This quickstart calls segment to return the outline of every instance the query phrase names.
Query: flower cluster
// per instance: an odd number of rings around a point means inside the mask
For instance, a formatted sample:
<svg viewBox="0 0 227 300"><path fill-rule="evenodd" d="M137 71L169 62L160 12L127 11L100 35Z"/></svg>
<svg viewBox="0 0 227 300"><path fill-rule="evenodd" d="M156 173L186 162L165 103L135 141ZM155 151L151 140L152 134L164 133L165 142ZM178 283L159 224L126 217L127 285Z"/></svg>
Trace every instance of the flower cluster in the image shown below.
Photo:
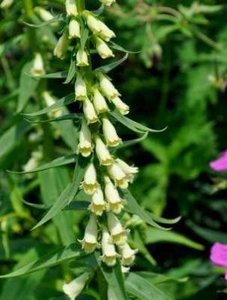
<svg viewBox="0 0 227 300"><path fill-rule="evenodd" d="M118 258L121 259L122 266L129 266L134 262L136 250L131 249L127 241L128 231L122 225L118 216L121 213L126 201L120 197L120 189L126 189L133 180L135 175L138 171L137 167L131 166L111 153L111 149L120 145L123 141L118 135L112 120L110 118L109 112L115 108L122 115L129 113L129 107L120 98L121 95L109 78L103 71L92 71L92 59L91 52L99 55L103 60L115 56L108 43L111 39L115 37L115 34L98 16L91 12L77 7L75 0L66 0L66 9L68 24L59 40L54 50L54 55L61 59L64 58L71 42L74 46L74 56L77 69L75 83L75 99L81 106L83 113L79 135L79 141L77 149L77 153L83 157L90 160L89 164L85 172L84 178L81 183L81 187L90 200L89 211L90 215L83 239L80 241L85 252L90 253L101 247L102 254L101 260L109 266L114 266ZM109 6L116 1L110 0L99 0L105 5ZM84 37L84 32L88 32L86 40Z"/></svg>

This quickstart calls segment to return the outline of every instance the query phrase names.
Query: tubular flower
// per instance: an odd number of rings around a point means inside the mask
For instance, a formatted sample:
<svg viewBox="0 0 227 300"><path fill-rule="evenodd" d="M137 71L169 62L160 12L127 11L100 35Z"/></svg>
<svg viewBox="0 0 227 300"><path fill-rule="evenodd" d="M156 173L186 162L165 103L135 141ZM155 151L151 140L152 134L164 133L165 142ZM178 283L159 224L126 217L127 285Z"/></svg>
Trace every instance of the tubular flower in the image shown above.
<svg viewBox="0 0 227 300"><path fill-rule="evenodd" d="M102 239L102 254L101 258L104 263L109 266L114 266L116 263L117 257L119 256L117 252L116 251L115 247L111 240L111 237L107 229L105 229L103 230Z"/></svg>
<svg viewBox="0 0 227 300"><path fill-rule="evenodd" d="M114 57L114 55L112 51L104 41L100 38L96 37L96 48L98 53L101 57L101 58L105 59L110 57Z"/></svg>
<svg viewBox="0 0 227 300"><path fill-rule="evenodd" d="M137 249L133 249L126 243L120 247L120 249L122 260L122 265L125 266L131 266L133 263L135 259L135 256L138 251Z"/></svg>
<svg viewBox="0 0 227 300"><path fill-rule="evenodd" d="M103 118L102 120L103 126L103 132L106 142L108 146L115 147L119 145L122 141L117 134L116 130L112 124L107 118Z"/></svg>
<svg viewBox="0 0 227 300"><path fill-rule="evenodd" d="M127 115L129 112L129 106L122 101L119 97L117 97L111 100L115 106L118 111L123 115Z"/></svg>
<svg viewBox="0 0 227 300"><path fill-rule="evenodd" d="M82 245L82 247L86 253L90 253L94 251L98 246L99 245L97 240L98 234L98 230L97 223L95 215L91 214L90 217L89 221L86 227L84 237L82 241L80 241Z"/></svg>
<svg viewBox="0 0 227 300"><path fill-rule="evenodd" d="M31 72L33 76L41 76L45 74L44 63L43 64L43 59L40 53L36 53L35 56L32 69Z"/></svg>
<svg viewBox="0 0 227 300"><path fill-rule="evenodd" d="M102 138L96 137L96 152L98 159L100 163L100 165L107 166L111 165L113 161L113 160L108 150L108 149L101 139Z"/></svg>
<svg viewBox="0 0 227 300"><path fill-rule="evenodd" d="M63 285L63 289L64 293L68 296L70 300L75 300L76 297L81 293L85 286L89 278L89 274L87 273L83 273L83 274L73 280L69 283L64 283Z"/></svg>
<svg viewBox="0 0 227 300"><path fill-rule="evenodd" d="M77 74L77 79L75 85L75 96L76 100L83 101L87 99L87 88L85 82L79 74Z"/></svg>
<svg viewBox="0 0 227 300"><path fill-rule="evenodd" d="M106 202L105 202L103 193L101 188L99 186L96 191L94 193L92 197L92 200L90 205L89 208L93 213L99 216L101 216L105 210L106 208Z"/></svg>
<svg viewBox="0 0 227 300"><path fill-rule="evenodd" d="M3 0L0 5L0 8L5 9L6 9L10 8L14 1L15 0Z"/></svg>
<svg viewBox="0 0 227 300"><path fill-rule="evenodd" d="M78 14L77 6L76 5L76 1L74 0L66 0L65 3L66 12L68 16L75 16L75 18Z"/></svg>
<svg viewBox="0 0 227 300"><path fill-rule="evenodd" d="M127 176L130 182L133 182L134 177L138 172L138 168L133 166L130 166L122 160L118 158L117 157L116 162L120 167L122 170Z"/></svg>
<svg viewBox="0 0 227 300"><path fill-rule="evenodd" d="M107 6L111 6L112 4L116 2L116 0L100 0L101 3Z"/></svg>
<svg viewBox="0 0 227 300"><path fill-rule="evenodd" d="M128 188L128 186L129 180L127 176L119 166L118 164L114 162L109 168L108 166L108 171L110 176L114 181L116 186L120 187L120 188L124 189Z"/></svg>
<svg viewBox="0 0 227 300"><path fill-rule="evenodd" d="M211 162L210 161L210 166L214 171L219 172L223 172L227 171L227 150L225 150L219 157L219 158Z"/></svg>
<svg viewBox="0 0 227 300"><path fill-rule="evenodd" d="M105 176L105 196L108 203L108 207L110 211L114 212L115 214L119 214L124 206L125 202L126 201L121 199L117 190L108 176Z"/></svg>
<svg viewBox="0 0 227 300"><path fill-rule="evenodd" d="M80 67L84 67L89 66L88 57L87 53L84 49L80 48L79 49L76 56L77 61L76 65Z"/></svg>
<svg viewBox="0 0 227 300"><path fill-rule="evenodd" d="M96 171L95 167L94 166L92 162L88 167L85 173L84 180L82 184L82 186L84 190L85 193L91 195L97 190L98 186Z"/></svg>
<svg viewBox="0 0 227 300"><path fill-rule="evenodd" d="M45 101L47 106L50 106L55 104L56 103L56 99L47 91L44 91L42 95L44 100ZM54 118L60 117L63 113L63 112L62 108L56 108L58 109L49 112L48 115L51 117L56 117Z"/></svg>
<svg viewBox="0 0 227 300"><path fill-rule="evenodd" d="M50 12L45 9L41 7L35 7L34 11L35 9L35 11L43 21L47 22L51 21L54 17Z"/></svg>
<svg viewBox="0 0 227 300"><path fill-rule="evenodd" d="M69 25L69 39L79 38L81 37L80 32L80 26L79 22L75 19L71 19Z"/></svg>
<svg viewBox="0 0 227 300"><path fill-rule="evenodd" d="M99 77L101 90L106 97L110 100L116 98L114 97L120 96L120 94L116 88L115 88L111 82L105 75L101 74L99 74Z"/></svg>
<svg viewBox="0 0 227 300"><path fill-rule="evenodd" d="M85 117L88 123L89 124L96 123L98 121L98 117L96 113L93 105L91 101L87 99L83 101L83 109Z"/></svg>
<svg viewBox="0 0 227 300"><path fill-rule="evenodd" d="M210 258L211 262L217 266L219 266L225 268L225 271L227 268L227 246L226 244L216 243L212 246L211 251ZM227 272L226 270L225 273L225 280L227 280Z"/></svg>
<svg viewBox="0 0 227 300"><path fill-rule="evenodd" d="M105 99L102 95L97 88L94 88L94 92L93 96L94 96L93 102L95 109L97 113L97 114L104 113L109 111L109 108L108 107Z"/></svg>
<svg viewBox="0 0 227 300"><path fill-rule="evenodd" d="M54 55L60 59L63 59L67 51L69 43L68 37L65 31L62 36L59 39L55 47L54 51Z"/></svg>
<svg viewBox="0 0 227 300"><path fill-rule="evenodd" d="M107 215L107 218L108 228L112 238L113 243L114 243L117 245L122 245L126 242L128 231L123 228L122 225L116 216L111 212L110 211Z"/></svg>
<svg viewBox="0 0 227 300"><path fill-rule="evenodd" d="M104 23L100 21L98 22L99 30L99 36L104 40L108 42L109 41L116 36L114 32L110 29L109 28L109 27L104 24Z"/></svg>
<svg viewBox="0 0 227 300"><path fill-rule="evenodd" d="M91 154L93 149L91 133L89 129L89 128L84 120L82 120L82 126L79 135L79 140L78 151L83 157L87 157Z"/></svg>
<svg viewBox="0 0 227 300"><path fill-rule="evenodd" d="M101 32L101 28L100 23L101 23L96 17L95 18L92 14L88 13L87 12L86 17L87 24L90 30L95 34L97 34Z"/></svg>

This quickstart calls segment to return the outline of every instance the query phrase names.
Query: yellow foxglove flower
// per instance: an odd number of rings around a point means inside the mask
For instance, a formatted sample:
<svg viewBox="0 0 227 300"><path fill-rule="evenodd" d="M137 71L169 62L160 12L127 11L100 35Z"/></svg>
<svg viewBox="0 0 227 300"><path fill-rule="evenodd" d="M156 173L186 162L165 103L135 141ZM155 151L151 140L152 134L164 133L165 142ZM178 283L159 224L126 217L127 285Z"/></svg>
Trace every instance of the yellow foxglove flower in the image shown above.
<svg viewBox="0 0 227 300"><path fill-rule="evenodd" d="M112 238L113 243L114 243L117 245L122 245L126 242L128 233L128 231L124 229L122 225L116 216L111 212L110 211L107 215L108 228Z"/></svg>
<svg viewBox="0 0 227 300"><path fill-rule="evenodd" d="M89 128L84 120L82 120L82 126L79 134L79 138L78 151L83 157L88 157L92 153L93 147L92 142L91 133L89 129Z"/></svg>
<svg viewBox="0 0 227 300"><path fill-rule="evenodd" d="M47 106L50 106L56 103L56 99L47 91L44 91L42 94L43 98L46 103ZM63 109L62 108L58 108L54 110L49 112L48 114L50 117L54 117L57 118L61 116L62 116L63 112Z"/></svg>
<svg viewBox="0 0 227 300"><path fill-rule="evenodd" d="M118 158L117 160L116 158L116 162L127 176L128 176L130 182L132 182L134 178L135 174L139 173L138 172L138 167L130 166L122 160Z"/></svg>
<svg viewBox="0 0 227 300"><path fill-rule="evenodd" d="M120 187L120 188L124 189L128 188L128 186L129 180L127 176L119 166L117 163L113 163L112 165L108 167L108 171L110 175L110 176L114 181L116 186Z"/></svg>
<svg viewBox="0 0 227 300"><path fill-rule="evenodd" d="M101 188L100 185L94 193L92 197L91 204L89 205L89 209L96 215L101 216L105 210L106 208L106 202L105 202L103 193Z"/></svg>
<svg viewBox="0 0 227 300"><path fill-rule="evenodd" d="M110 211L114 212L115 214L119 214L124 206L124 205L126 202L126 201L121 199L119 195L118 191L108 176L105 176L105 197L108 203L108 207Z"/></svg>
<svg viewBox="0 0 227 300"><path fill-rule="evenodd" d="M85 252L90 253L92 252L99 246L97 238L98 236L98 229L97 224L96 217L93 213L92 215L91 213L90 218L86 227L84 237L82 241L80 241Z"/></svg>
<svg viewBox="0 0 227 300"><path fill-rule="evenodd" d="M83 101L83 109L85 117L88 123L89 124L96 123L98 121L98 117L96 113L93 105L90 100L87 99Z"/></svg>
<svg viewBox="0 0 227 300"><path fill-rule="evenodd" d="M97 88L94 88L94 95L93 102L95 109L97 113L97 114L104 113L109 111L109 109L107 105L106 101L102 94L101 94Z"/></svg>
<svg viewBox="0 0 227 300"><path fill-rule="evenodd" d="M116 0L100 0L101 3L107 6L111 6L112 4L116 2Z"/></svg>
<svg viewBox="0 0 227 300"><path fill-rule="evenodd" d="M98 53L101 57L101 58L105 59L110 57L114 57L114 55L112 51L104 41L100 38L96 37L96 49Z"/></svg>
<svg viewBox="0 0 227 300"><path fill-rule="evenodd" d="M64 283L63 288L64 293L68 296L70 300L75 300L76 297L81 293L85 286L89 278L89 274L87 273L83 273L83 274L73 280L69 283Z"/></svg>
<svg viewBox="0 0 227 300"><path fill-rule="evenodd" d="M100 165L107 166L111 165L113 161L113 160L106 146L103 142L100 137L96 137L96 152L98 159L100 163Z"/></svg>
<svg viewBox="0 0 227 300"><path fill-rule="evenodd" d="M133 249L126 243L120 247L120 251L122 256L122 265L125 266L131 266L133 263L135 259L136 255L136 254L138 251L137 249Z"/></svg>
<svg viewBox="0 0 227 300"><path fill-rule="evenodd" d="M78 12L76 4L76 0L66 0L65 3L66 12L68 16L75 16L75 18L78 14Z"/></svg>
<svg viewBox="0 0 227 300"><path fill-rule="evenodd" d="M59 39L54 50L54 55L60 59L63 59L67 51L69 42L68 38L66 33L63 33L63 34Z"/></svg>
<svg viewBox="0 0 227 300"><path fill-rule="evenodd" d="M43 59L40 53L36 53L35 56L31 72L33 76L41 76L45 74L44 63L43 64Z"/></svg>
<svg viewBox="0 0 227 300"><path fill-rule="evenodd" d="M99 74L99 78L101 90L104 95L105 96L110 100L115 98L119 96L120 96L120 94L117 89L116 89L108 78L103 74Z"/></svg>
<svg viewBox="0 0 227 300"><path fill-rule="evenodd" d="M47 22L51 21L54 17L49 11L41 7L35 7L34 11L35 9L35 11L43 21ZM55 24L56 26L56 23L52 23L52 25Z"/></svg>
<svg viewBox="0 0 227 300"><path fill-rule="evenodd" d="M110 41L110 39L116 36L114 32L107 26L103 22L99 21L98 27L99 25L99 31L98 35L104 40L106 41Z"/></svg>
<svg viewBox="0 0 227 300"><path fill-rule="evenodd" d="M11 8L9 7L13 4L14 0L3 0L0 5L0 8L5 9Z"/></svg>
<svg viewBox="0 0 227 300"><path fill-rule="evenodd" d="M101 30L100 25L100 21L95 17L91 14L89 13L87 13L86 16L87 25L91 31L95 34L98 34Z"/></svg>
<svg viewBox="0 0 227 300"><path fill-rule="evenodd" d="M102 120L103 126L103 132L106 142L108 146L115 147L119 145L122 141L117 134L117 133L114 126L112 124L107 118L103 118Z"/></svg>
<svg viewBox="0 0 227 300"><path fill-rule="evenodd" d="M119 256L115 249L115 247L111 240L111 237L109 233L106 229L103 230L102 239L102 254L101 258L104 263L109 266L114 266L116 263L117 257Z"/></svg>
<svg viewBox="0 0 227 300"><path fill-rule="evenodd" d="M119 97L116 97L111 100L119 112L123 115L125 115L129 113L129 106L122 101Z"/></svg>
<svg viewBox="0 0 227 300"><path fill-rule="evenodd" d="M77 62L76 65L80 67L84 67L89 66L88 57L87 52L81 48L79 48L79 50L77 52L76 58Z"/></svg>
<svg viewBox="0 0 227 300"><path fill-rule="evenodd" d="M96 170L92 162L88 167L85 173L84 180L82 184L83 189L85 193L91 195L97 190L98 186Z"/></svg>
<svg viewBox="0 0 227 300"><path fill-rule="evenodd" d="M76 100L82 101L87 99L87 89L86 84L85 82L79 74L78 73L77 78L75 85L75 96Z"/></svg>
<svg viewBox="0 0 227 300"><path fill-rule="evenodd" d="M80 30L80 26L79 22L75 19L71 19L69 23L69 39L79 38L81 37Z"/></svg>

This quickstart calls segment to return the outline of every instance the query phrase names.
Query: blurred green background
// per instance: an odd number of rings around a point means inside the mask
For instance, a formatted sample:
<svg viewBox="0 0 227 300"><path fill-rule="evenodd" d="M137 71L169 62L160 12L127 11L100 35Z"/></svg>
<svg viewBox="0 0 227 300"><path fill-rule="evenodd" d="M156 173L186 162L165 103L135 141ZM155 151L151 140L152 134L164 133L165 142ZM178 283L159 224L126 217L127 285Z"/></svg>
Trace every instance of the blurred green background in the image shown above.
<svg viewBox="0 0 227 300"><path fill-rule="evenodd" d="M223 272L212 266L209 260L210 247L216 241L227 243L226 223L227 219L226 184L223 178L209 170L209 162L227 147L226 131L227 125L227 107L226 96L227 74L227 30L226 21L227 7L225 1L185 1L119 0L115 6L107 9L107 23L118 33L115 42L132 52L124 63L112 72L113 79L122 94L122 99L131 106L130 118L156 129L161 129L168 126L164 132L151 134L139 144L129 148L122 149L120 153L123 157L140 168L140 172L131 190L142 206L159 216L170 218L182 216L180 222L173 226L173 231L163 231L149 227L137 220L131 220L133 241L140 250L134 270L164 274L174 279L168 280L155 276L149 280L154 282L174 300L226 299ZM56 130L62 133L65 129L54 126L31 125L15 112L18 108L18 95L21 95L22 71L26 63L32 60L32 50L27 38L29 33L22 21L21 4L19 0L8 12L1 12L0 27L0 133L0 220L1 224L0 273L6 273L17 263L21 264L60 245L65 245L80 238L85 223L84 214L64 212L54 221L33 232L29 230L43 214L43 206L31 207L24 203L23 199L34 204L45 205L52 203L69 179L72 171L71 167L49 170L35 175L30 178L5 172L8 170L21 170L21 166L27 162L32 152L48 146L50 142L55 150L44 157L44 161L61 154L70 153L70 136L63 141L56 134ZM59 267L39 272L24 278L0 281L1 293L0 300L28 299L61 299L60 284L63 277L67 278L67 264ZM38 38L47 35L49 39L48 44L39 46L43 52L48 49L49 73L68 68L65 62L59 62L50 55L56 39L52 29L45 25L37 29ZM49 80L43 84L58 98L73 88L70 86L62 88L62 80ZM63 1L33 1L37 5L42 5L55 13L61 12ZM33 91L28 97L30 100L25 109L29 111L37 110L40 106L37 94ZM118 129L124 139L130 139L136 137L119 125ZM116 56L120 58L125 54L120 52ZM69 110L74 111L76 107L72 106ZM55 138L51 140L50 136L55 134ZM88 4L95 8L97 4ZM23 288L29 289L25 294ZM56 188L48 189L50 185Z"/></svg>

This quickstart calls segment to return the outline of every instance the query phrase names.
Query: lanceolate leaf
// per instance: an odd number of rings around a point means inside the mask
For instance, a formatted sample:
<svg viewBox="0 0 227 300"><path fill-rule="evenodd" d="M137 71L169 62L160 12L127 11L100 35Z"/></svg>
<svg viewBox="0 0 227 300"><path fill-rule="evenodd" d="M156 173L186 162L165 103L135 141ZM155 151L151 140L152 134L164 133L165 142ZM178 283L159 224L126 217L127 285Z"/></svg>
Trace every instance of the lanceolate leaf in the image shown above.
<svg viewBox="0 0 227 300"><path fill-rule="evenodd" d="M75 154L71 154L69 155L60 157L48 163L42 165L36 168L35 169L28 172L12 172L15 173L23 174L37 172L45 170L52 168L54 168L69 164L77 162L76 161L76 156Z"/></svg>
<svg viewBox="0 0 227 300"><path fill-rule="evenodd" d="M70 83L73 78L75 75L77 70L76 67L75 61L72 59L70 65L68 72L67 77L64 83L66 84Z"/></svg>
<svg viewBox="0 0 227 300"><path fill-rule="evenodd" d="M124 116L123 116L119 113L118 113L116 109L114 111L110 112L111 116L115 118L118 121L133 131L138 133L153 132L162 132L167 129L166 128L160 129L162 130L157 130L149 128L143 125Z"/></svg>
<svg viewBox="0 0 227 300"><path fill-rule="evenodd" d="M45 123L58 122L68 120L75 120L79 119L78 120L82 118L82 115L81 114L73 113L68 113L70 114L66 114L60 117L50 119L42 120L35 120L27 118L25 120L29 122L30 123L38 124L41 123Z"/></svg>
<svg viewBox="0 0 227 300"><path fill-rule="evenodd" d="M70 259L74 259L82 255L79 247L75 247L77 246L74 244L72 244L68 246L57 250L38 259L10 273L5 275L1 275L0 278L8 278L15 277L31 273L42 269L49 268Z"/></svg>
<svg viewBox="0 0 227 300"><path fill-rule="evenodd" d="M67 76L67 71L62 71L58 72L47 74L37 77L38 78L44 78L55 79L66 78Z"/></svg>
<svg viewBox="0 0 227 300"><path fill-rule="evenodd" d="M112 48L119 51L124 52L126 52L128 54L132 53L131 54L135 53L133 54L138 53L142 51L132 51L128 50L117 44L111 41L110 43L111 47Z"/></svg>
<svg viewBox="0 0 227 300"><path fill-rule="evenodd" d="M33 230L39 227L51 219L64 209L65 207L71 203L78 191L81 182L84 176L85 171L87 162L83 161L85 160L78 159L75 169L73 182L68 184L56 201L50 209L37 225L33 228Z"/></svg>
<svg viewBox="0 0 227 300"><path fill-rule="evenodd" d="M65 106L72 103L75 99L75 95L73 93L62 98L52 105L49 106L37 112L31 113L22 114L29 117L34 117L44 115L42 114L46 114L59 108L60 107Z"/></svg>
<svg viewBox="0 0 227 300"><path fill-rule="evenodd" d="M127 60L128 56L128 54L124 54L126 55L121 59L119 60L104 66L98 68L94 71L100 71L106 73L110 72L112 70L117 67L121 64L126 60Z"/></svg>
<svg viewBox="0 0 227 300"><path fill-rule="evenodd" d="M136 200L128 190L122 190L121 192L123 196L123 198L127 200L127 204L125 208L127 211L131 213L139 216L143 221L152 226L158 228L166 230L170 230L167 228L165 228L156 223L153 219L151 214L148 212L142 209L141 207Z"/></svg>
<svg viewBox="0 0 227 300"><path fill-rule="evenodd" d="M163 291L149 281L134 273L130 273L126 280L126 289L128 293L137 298L142 300L153 300L151 299L158 300L173 300L170 296L166 295Z"/></svg>

